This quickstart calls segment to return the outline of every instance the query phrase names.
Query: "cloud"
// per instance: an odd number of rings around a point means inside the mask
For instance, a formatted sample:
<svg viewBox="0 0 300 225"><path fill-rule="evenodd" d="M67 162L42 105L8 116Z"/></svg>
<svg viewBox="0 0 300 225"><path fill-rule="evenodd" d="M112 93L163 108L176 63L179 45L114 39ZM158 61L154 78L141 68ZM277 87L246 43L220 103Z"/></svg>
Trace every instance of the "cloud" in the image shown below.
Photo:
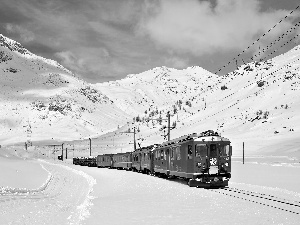
<svg viewBox="0 0 300 225"><path fill-rule="evenodd" d="M138 27L138 33L151 38L156 43L159 48L171 49L176 53L190 53L196 56L202 56L206 54L212 54L221 51L237 51L245 49L251 43L275 24L289 12L284 10L277 10L262 12L260 6L259 0L217 0L213 6L209 1L188 0L190 1L174 0L159 0L149 2L144 9L145 14ZM285 21L280 29L275 32L270 32L270 36L274 37L284 29L291 25L291 22Z"/></svg>
<svg viewBox="0 0 300 225"><path fill-rule="evenodd" d="M167 67L175 68L180 69L182 69L188 67L189 64L187 59L183 59L179 57L174 56L170 57L164 58L164 62Z"/></svg>
<svg viewBox="0 0 300 225"><path fill-rule="evenodd" d="M20 39L22 43L26 43L35 40L35 36L34 33L20 26L15 24L7 23L5 27L5 28L8 34L9 33L16 34L20 36Z"/></svg>
<svg viewBox="0 0 300 225"><path fill-rule="evenodd" d="M55 53L55 56L61 59L61 60L63 64L71 69L74 69L79 70L77 69L82 68L82 65L79 64L79 59L70 51L62 51L64 52L59 52Z"/></svg>
<svg viewBox="0 0 300 225"><path fill-rule="evenodd" d="M109 54L107 50L102 48L92 49L80 48L78 49L74 49L72 52L71 50L67 51L57 52L55 55L63 64L64 65L77 73L82 74L91 73L95 73L101 71L102 66L106 60L109 56Z"/></svg>
<svg viewBox="0 0 300 225"><path fill-rule="evenodd" d="M159 66L166 66L176 68L183 68L194 65L202 66L206 69L211 70L215 69L217 63L226 63L228 57L245 48L284 16L289 12L276 10L264 12L261 8L258 0L127 0L87 0L83 1L75 0L50 0L46 1L34 0L2 0L0 10L0 28L4 28L5 35L17 41L34 53L57 61L75 73L92 82L103 81L124 78L127 74L138 73ZM289 26L291 22L284 22L281 27L273 32L273 37ZM270 40L262 40L262 46Z"/></svg>

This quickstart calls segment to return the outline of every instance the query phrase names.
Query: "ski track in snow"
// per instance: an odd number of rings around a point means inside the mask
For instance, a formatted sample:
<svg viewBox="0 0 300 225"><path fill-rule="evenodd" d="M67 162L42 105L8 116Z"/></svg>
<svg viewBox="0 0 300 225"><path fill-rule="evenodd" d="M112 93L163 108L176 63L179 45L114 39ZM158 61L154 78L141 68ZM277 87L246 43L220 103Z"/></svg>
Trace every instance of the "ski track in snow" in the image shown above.
<svg viewBox="0 0 300 225"><path fill-rule="evenodd" d="M67 166L39 160L41 166L49 173L47 181L39 188L33 190L5 187L0 188L0 216L1 224L26 224L30 225L41 224L65 224L76 225L89 216L89 209L92 205L91 200L92 198L91 193L96 182L94 178L82 171L73 169Z"/></svg>

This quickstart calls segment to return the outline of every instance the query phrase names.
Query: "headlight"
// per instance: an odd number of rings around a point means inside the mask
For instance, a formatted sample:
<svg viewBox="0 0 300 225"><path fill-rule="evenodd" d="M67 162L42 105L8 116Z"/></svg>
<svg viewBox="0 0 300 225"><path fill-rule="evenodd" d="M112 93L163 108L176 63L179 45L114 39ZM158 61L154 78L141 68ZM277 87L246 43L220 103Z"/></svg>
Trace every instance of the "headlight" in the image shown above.
<svg viewBox="0 0 300 225"><path fill-rule="evenodd" d="M198 162L197 164L197 168L198 166L199 168L202 166L201 162Z"/></svg>

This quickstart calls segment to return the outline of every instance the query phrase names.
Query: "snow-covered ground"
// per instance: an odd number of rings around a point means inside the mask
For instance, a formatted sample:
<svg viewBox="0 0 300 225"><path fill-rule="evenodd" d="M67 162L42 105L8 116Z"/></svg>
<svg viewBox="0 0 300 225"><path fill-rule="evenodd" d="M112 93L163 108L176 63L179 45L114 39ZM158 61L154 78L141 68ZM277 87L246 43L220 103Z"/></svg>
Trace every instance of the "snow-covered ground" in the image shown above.
<svg viewBox="0 0 300 225"><path fill-rule="evenodd" d="M17 159L14 155L6 154L6 150L2 150L0 156L1 185L0 186L0 224L11 224L78 224L89 215L89 211L92 188L96 180L82 171L73 169L67 166L54 162L42 160L31 160L24 158Z"/></svg>
<svg viewBox="0 0 300 225"><path fill-rule="evenodd" d="M183 180L170 180L128 171L91 167L74 166L71 159L60 162L52 159L42 160L32 160L16 157L15 151L2 149L0 160L1 178L11 187L1 187L0 198L0 214L1 224L80 224L84 225L103 224L123 224L209 224L299 224L300 218L300 182L299 178L300 162L296 158L280 157L249 157L243 166L240 158L233 158L232 171L232 178L229 184L229 190L215 189L211 190L188 187ZM6 162L11 159L8 169ZM14 172L17 167L19 172ZM26 183L25 179L31 181Z"/></svg>

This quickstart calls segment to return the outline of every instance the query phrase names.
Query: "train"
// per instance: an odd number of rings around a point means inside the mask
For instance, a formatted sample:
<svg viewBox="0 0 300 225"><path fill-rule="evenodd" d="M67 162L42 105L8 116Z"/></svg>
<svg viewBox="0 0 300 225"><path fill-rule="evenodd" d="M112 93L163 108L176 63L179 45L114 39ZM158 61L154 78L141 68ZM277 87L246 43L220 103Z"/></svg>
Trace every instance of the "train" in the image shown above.
<svg viewBox="0 0 300 225"><path fill-rule="evenodd" d="M127 170L162 177L186 180L189 187L214 188L220 188L228 186L228 182L231 177L231 165L232 147L229 139L221 136L212 130L209 130L204 132L185 135L175 139L159 144L155 144L145 147L139 148L132 152L119 153L113 154L101 154L96 157L82 158L73 158L73 163L79 165L96 166L99 168L106 168Z"/></svg>
<svg viewBox="0 0 300 225"><path fill-rule="evenodd" d="M78 158L73 158L73 164L78 165L85 166L94 167L92 166L96 167L97 165L96 157L82 157L80 158L76 157Z"/></svg>

